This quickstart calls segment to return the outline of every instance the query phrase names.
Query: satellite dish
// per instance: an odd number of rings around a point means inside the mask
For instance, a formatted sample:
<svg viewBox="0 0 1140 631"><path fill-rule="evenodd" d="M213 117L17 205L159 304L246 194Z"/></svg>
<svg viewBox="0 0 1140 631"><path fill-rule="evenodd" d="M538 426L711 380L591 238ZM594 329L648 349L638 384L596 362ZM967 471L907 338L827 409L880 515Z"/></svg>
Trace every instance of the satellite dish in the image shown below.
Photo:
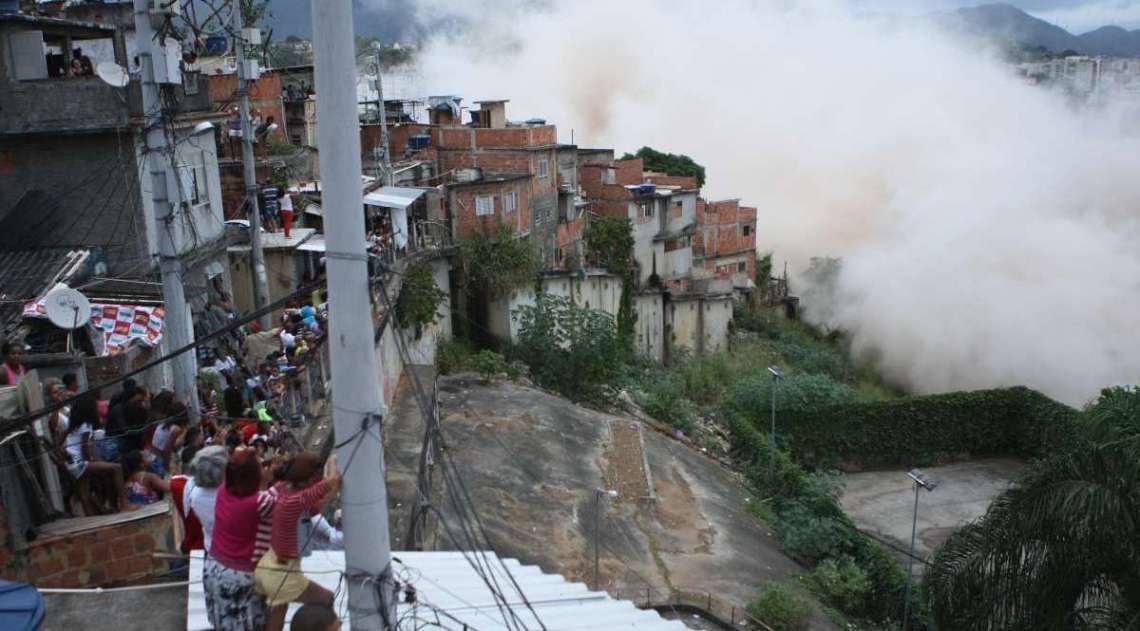
<svg viewBox="0 0 1140 631"><path fill-rule="evenodd" d="M78 328L86 325L91 318L91 305L86 296L77 290L66 287L59 287L49 292L45 298L46 315L51 322L58 327L69 330Z"/></svg>
<svg viewBox="0 0 1140 631"><path fill-rule="evenodd" d="M97 75L106 83L114 87L123 87L127 86L130 80L128 72L120 66L112 62L102 62L97 65L95 70Z"/></svg>

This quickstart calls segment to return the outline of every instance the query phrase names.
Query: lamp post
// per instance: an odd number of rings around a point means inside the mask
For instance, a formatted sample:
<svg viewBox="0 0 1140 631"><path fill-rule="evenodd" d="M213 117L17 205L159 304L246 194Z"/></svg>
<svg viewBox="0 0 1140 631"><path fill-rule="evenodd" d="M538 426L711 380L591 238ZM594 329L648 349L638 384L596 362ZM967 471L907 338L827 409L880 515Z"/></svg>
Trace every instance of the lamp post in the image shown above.
<svg viewBox="0 0 1140 631"><path fill-rule="evenodd" d="M600 523L600 512L603 495L607 495L611 498L617 498L619 493L615 490L604 490L598 487L595 492L594 531L594 569L593 573L594 577L593 585L595 590L600 590L599 571Z"/></svg>
<svg viewBox="0 0 1140 631"><path fill-rule="evenodd" d="M781 370L774 366L769 366L768 371L773 375L771 397L771 420L770 443L769 472L769 484L774 486L775 482L776 436L776 403L778 382L783 380L784 376Z"/></svg>
<svg viewBox="0 0 1140 631"><path fill-rule="evenodd" d="M904 612L901 630L906 631L909 624L910 595L911 589L916 538L918 505L920 488L932 493L939 483L926 477L918 468L908 471L907 476L913 481L915 497L912 525L912 533L908 558L907 580L904 595Z"/></svg>

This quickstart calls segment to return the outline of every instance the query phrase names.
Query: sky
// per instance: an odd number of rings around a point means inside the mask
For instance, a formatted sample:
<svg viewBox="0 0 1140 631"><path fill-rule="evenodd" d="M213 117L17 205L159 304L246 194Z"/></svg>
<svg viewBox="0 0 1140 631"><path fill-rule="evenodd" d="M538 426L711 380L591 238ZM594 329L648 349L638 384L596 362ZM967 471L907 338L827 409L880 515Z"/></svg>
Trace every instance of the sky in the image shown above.
<svg viewBox="0 0 1140 631"><path fill-rule="evenodd" d="M1016 6L1040 18L1058 25L1076 34L1113 24L1132 29L1140 28L1140 0L1004 0L1009 4ZM870 12L921 14L979 4L981 1L945 0L851 0L859 9Z"/></svg>

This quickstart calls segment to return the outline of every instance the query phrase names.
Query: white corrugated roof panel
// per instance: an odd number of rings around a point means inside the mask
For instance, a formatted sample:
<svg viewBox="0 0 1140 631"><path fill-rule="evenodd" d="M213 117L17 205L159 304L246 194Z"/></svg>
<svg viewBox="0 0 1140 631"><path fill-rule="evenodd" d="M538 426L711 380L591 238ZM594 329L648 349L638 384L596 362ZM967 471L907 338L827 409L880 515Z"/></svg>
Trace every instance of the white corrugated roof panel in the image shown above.
<svg viewBox="0 0 1140 631"><path fill-rule="evenodd" d="M413 188L390 186L386 186L363 196L363 201L365 205L377 206L387 208L406 208L424 194L425 190Z"/></svg>
<svg viewBox="0 0 1140 631"><path fill-rule="evenodd" d="M632 602L614 599L604 592L590 591L584 584L568 582L561 575L544 573L537 566L525 566L513 559L503 560L534 610L532 614L514 589L494 552L486 552L484 556L511 607L526 628L541 629L536 614L548 631L563 631L585 629L637 629L651 631L679 631L687 629L681 622L664 620L656 611L638 609ZM397 552L393 565L400 580L411 583L416 588L417 604L399 603L396 619L404 620L410 630L430 621L432 628L460 631L466 628L482 631L507 630L508 626L489 590L461 552ZM318 551L302 562L307 577L337 593L336 607L348 630L347 598L340 579L345 566L343 553ZM187 622L188 631L209 630L201 584L202 552L195 552L191 559ZM292 605L287 620L299 606Z"/></svg>

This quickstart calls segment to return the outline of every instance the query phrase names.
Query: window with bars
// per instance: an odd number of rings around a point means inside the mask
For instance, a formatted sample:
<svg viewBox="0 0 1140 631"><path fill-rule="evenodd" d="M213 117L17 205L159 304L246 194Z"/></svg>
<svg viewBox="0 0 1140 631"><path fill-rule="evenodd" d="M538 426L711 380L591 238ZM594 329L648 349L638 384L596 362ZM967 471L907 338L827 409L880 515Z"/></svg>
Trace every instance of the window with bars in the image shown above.
<svg viewBox="0 0 1140 631"><path fill-rule="evenodd" d="M476 214L478 216L486 216L494 214L494 196L477 196L475 200Z"/></svg>

